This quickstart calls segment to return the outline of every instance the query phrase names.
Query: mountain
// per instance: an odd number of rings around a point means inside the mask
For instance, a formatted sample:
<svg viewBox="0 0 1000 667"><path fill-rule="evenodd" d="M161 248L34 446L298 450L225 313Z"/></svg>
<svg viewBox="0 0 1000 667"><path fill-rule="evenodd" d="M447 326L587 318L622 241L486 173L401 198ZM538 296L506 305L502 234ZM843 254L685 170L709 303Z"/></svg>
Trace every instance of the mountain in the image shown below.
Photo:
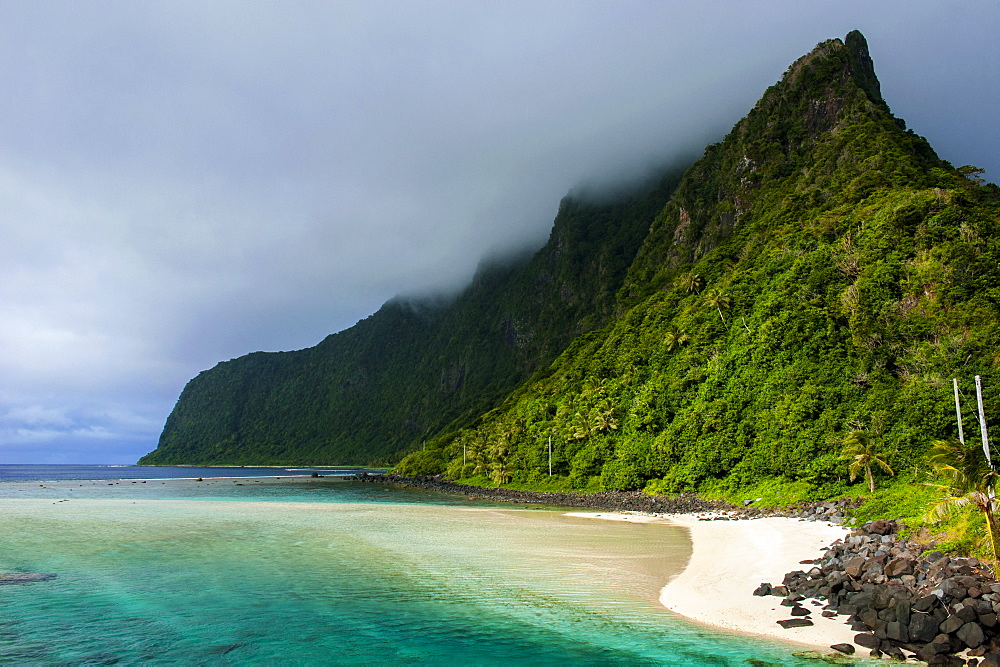
<svg viewBox="0 0 1000 667"><path fill-rule="evenodd" d="M865 429L896 470L913 470L932 439L956 436L951 378L959 378L966 396L966 432L972 432L973 377L983 375L987 415L1000 409L997 341L1000 337L1000 187L978 183L975 168L956 169L937 157L929 144L892 115L883 99L864 37L854 31L843 40L826 41L795 63L720 143L711 145L688 171L650 229L618 293L618 315L604 327L579 338L559 358L477 422L434 441L401 462L401 471L524 484L548 483L551 454L552 474L579 488L726 491L776 479L842 484L847 466L838 456L846 433Z"/></svg>
<svg viewBox="0 0 1000 667"><path fill-rule="evenodd" d="M425 440L465 424L495 406L536 371L548 365L577 336L603 325L614 313L616 294L655 216L663 209L683 170L673 168L652 183L611 195L576 194L562 201L547 243L531 257L483 263L471 284L456 296L445 298L397 298L385 304L376 314L306 350L275 353L259 352L221 363L188 382L166 423L156 450L139 460L141 464L381 464L398 461L402 453Z"/></svg>
<svg viewBox="0 0 1000 667"><path fill-rule="evenodd" d="M1000 395L994 388L1000 300L1000 187L978 183L972 168L955 169L891 113L883 98L864 37L854 31L843 40L828 40L797 61L720 143L712 145L679 179L666 177L648 191L599 202L570 197L563 201L546 247L521 263L483 267L471 286L449 302L393 300L369 318L305 351L251 355L220 364L189 382L164 428L159 447L141 463L365 463L391 460L408 451L399 469L416 474L445 472L454 478L531 485L549 484L549 442L553 477L577 488L677 491L746 485L777 478L839 483L847 467L837 458L845 433L865 428L897 471L917 464L931 439L955 434L950 378L959 377L968 396L974 374L985 377L987 412L997 413Z"/></svg>

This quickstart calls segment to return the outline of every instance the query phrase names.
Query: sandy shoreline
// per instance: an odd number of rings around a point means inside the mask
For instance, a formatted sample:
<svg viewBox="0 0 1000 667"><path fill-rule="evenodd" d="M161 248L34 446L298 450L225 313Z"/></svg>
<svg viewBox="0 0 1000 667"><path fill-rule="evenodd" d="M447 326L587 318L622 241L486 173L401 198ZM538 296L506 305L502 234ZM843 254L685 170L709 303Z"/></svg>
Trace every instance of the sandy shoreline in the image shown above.
<svg viewBox="0 0 1000 667"><path fill-rule="evenodd" d="M849 529L825 523L778 517L730 521L700 521L694 515L674 515L659 517L601 512L573 514L611 520L670 522L689 530L693 548L691 558L685 569L664 587L660 596L661 604L673 612L696 622L730 632L753 635L809 647L829 653L831 644L852 643L855 633L845 622L846 617L825 618L820 615L821 606L803 600L803 605L813 610L813 626L785 629L776 624L778 620L791 618L788 607L780 606L781 598L773 596L755 597L752 592L763 582L780 584L786 572L809 569L799 561L821 557L822 548L847 535ZM868 649L856 647L858 655L868 655Z"/></svg>

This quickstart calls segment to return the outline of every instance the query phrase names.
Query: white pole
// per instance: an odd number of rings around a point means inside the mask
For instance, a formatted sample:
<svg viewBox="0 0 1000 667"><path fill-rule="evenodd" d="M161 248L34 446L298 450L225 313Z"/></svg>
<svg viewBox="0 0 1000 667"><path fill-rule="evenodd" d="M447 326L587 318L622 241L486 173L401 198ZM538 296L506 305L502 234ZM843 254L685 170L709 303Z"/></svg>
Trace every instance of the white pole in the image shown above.
<svg viewBox="0 0 1000 667"><path fill-rule="evenodd" d="M953 378L954 394L955 404L957 416L959 439L963 446L965 443L963 425L959 396L959 391L957 378Z"/></svg>
<svg viewBox="0 0 1000 667"><path fill-rule="evenodd" d="M982 395L981 376L975 376L980 425L981 429L982 446L989 466L992 468L992 464L987 431L987 425L984 410Z"/></svg>
<svg viewBox="0 0 1000 667"><path fill-rule="evenodd" d="M552 474L552 439L551 434L548 438L548 448L549 462L548 460L549 466L549 476L553 475Z"/></svg>
<svg viewBox="0 0 1000 667"><path fill-rule="evenodd" d="M466 457L466 451L467 445L465 440L463 438L463 467L467 464Z"/></svg>

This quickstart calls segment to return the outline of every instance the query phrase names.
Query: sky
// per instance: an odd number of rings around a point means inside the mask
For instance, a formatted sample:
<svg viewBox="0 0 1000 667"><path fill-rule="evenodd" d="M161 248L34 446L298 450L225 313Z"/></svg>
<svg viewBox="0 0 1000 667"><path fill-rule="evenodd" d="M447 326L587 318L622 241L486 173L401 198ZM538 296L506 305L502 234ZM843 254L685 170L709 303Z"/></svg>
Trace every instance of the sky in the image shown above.
<svg viewBox="0 0 1000 667"><path fill-rule="evenodd" d="M641 0L365 1L171 1L0 0L0 434L0 463L132 463L155 447L160 429L188 379L219 362L255 351L303 349L371 314L393 295L460 289L485 254L542 246L563 195L581 184L606 185L634 178L678 156L698 156L706 144L720 140L793 61L818 43L858 28L866 35L886 101L949 162L982 166L989 180L1000 180L1000 1L744 1Z"/></svg>

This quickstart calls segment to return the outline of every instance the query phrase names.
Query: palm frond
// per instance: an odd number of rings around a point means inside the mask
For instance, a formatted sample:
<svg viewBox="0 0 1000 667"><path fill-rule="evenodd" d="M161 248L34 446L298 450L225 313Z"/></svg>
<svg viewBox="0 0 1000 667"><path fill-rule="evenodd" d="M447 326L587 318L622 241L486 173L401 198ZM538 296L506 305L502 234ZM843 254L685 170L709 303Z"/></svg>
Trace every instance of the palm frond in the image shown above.
<svg viewBox="0 0 1000 667"><path fill-rule="evenodd" d="M966 496L946 496L931 503L928 507L926 514L928 520L935 522L950 517L955 508L969 505L972 502Z"/></svg>

